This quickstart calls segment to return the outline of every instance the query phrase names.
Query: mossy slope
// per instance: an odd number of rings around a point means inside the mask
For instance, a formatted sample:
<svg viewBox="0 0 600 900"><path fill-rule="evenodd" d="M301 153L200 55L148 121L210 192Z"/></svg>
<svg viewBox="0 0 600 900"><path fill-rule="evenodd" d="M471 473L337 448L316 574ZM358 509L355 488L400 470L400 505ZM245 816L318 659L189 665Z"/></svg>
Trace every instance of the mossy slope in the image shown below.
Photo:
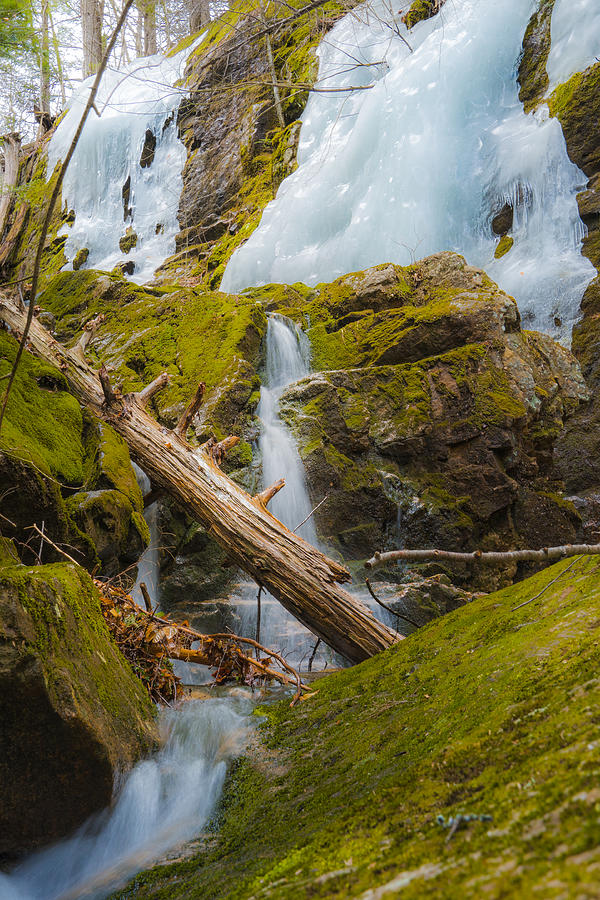
<svg viewBox="0 0 600 900"><path fill-rule="evenodd" d="M317 682L318 693L291 711L286 701L264 711L269 719L253 752L240 764L230 781L216 844L198 857L141 875L119 897L207 900L310 898L377 900L386 897L419 898L596 897L600 854L598 729L597 724L600 561L594 557L562 562L515 587L479 599L420 630L385 654ZM458 815L491 816L493 821L472 820L452 833L437 821ZM513 612L513 608L542 592L537 600Z"/></svg>

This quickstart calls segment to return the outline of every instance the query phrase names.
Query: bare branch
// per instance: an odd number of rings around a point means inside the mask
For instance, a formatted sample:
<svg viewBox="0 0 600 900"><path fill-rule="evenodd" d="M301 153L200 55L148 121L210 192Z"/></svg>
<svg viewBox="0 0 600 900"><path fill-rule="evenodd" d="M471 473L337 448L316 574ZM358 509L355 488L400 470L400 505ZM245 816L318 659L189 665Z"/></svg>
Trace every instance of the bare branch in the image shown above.
<svg viewBox="0 0 600 900"><path fill-rule="evenodd" d="M184 439L188 428L201 405L205 394L206 386L204 382L200 382L193 398L188 405L173 431L180 437Z"/></svg>
<svg viewBox="0 0 600 900"><path fill-rule="evenodd" d="M135 394L136 400L145 408L152 397L167 386L170 380L170 376L168 372L163 372L141 391Z"/></svg>
<svg viewBox="0 0 600 900"><path fill-rule="evenodd" d="M432 560L442 560L454 562L479 562L490 565L503 564L514 562L547 562L577 555L600 555L600 544L574 544L534 550L528 549L499 552L484 552L477 550L472 552L464 553L436 549L418 550L400 550L385 552L375 552L372 558L365 562L365 567L371 569L392 562L402 560L416 562Z"/></svg>

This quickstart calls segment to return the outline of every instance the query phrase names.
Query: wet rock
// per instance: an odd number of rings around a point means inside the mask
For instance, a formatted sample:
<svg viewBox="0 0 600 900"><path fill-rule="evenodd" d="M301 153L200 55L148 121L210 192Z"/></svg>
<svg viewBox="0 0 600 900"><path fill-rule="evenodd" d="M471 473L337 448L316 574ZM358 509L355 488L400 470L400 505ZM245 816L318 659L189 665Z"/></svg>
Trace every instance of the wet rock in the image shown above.
<svg viewBox="0 0 600 900"><path fill-rule="evenodd" d="M119 247L122 253L128 254L137 244L138 237L131 227L129 227L124 236L119 239Z"/></svg>
<svg viewBox="0 0 600 900"><path fill-rule="evenodd" d="M514 212L511 204L505 203L501 210L492 218L491 226L494 233L502 238L512 227Z"/></svg>
<svg viewBox="0 0 600 900"><path fill-rule="evenodd" d="M470 592L462 590L451 583L447 576L440 574L426 577L411 576L410 580L402 584L374 581L373 588L376 595L391 610L397 614L397 621L394 626L403 634L411 633L414 628L410 623L415 623L419 628L435 619L464 605L472 600L474 595ZM409 621L402 619L403 615L408 617Z"/></svg>
<svg viewBox="0 0 600 900"><path fill-rule="evenodd" d="M529 22L523 40L523 47L518 72L518 80L520 87L519 98L524 105L525 111L529 111L545 95L549 82L546 66L551 44L551 18L555 0L539 0L538 5Z"/></svg>
<svg viewBox="0 0 600 900"><path fill-rule="evenodd" d="M157 736L152 706L142 686L108 636L93 583L82 570L68 563L30 568L12 564L0 569L0 791L0 855L15 855L68 834L94 812L109 804L119 775L154 746Z"/></svg>
<svg viewBox="0 0 600 900"><path fill-rule="evenodd" d="M553 458L553 447L564 424L589 397L579 368L572 355L545 335L521 332L516 304L482 273L454 254L439 254L408 267L382 266L319 286L309 295L295 294L297 306L287 305L287 314L310 324L307 332L313 347L313 364L323 370L291 386L281 399L281 412L296 436L315 504L328 494L328 500L315 515L321 535L344 555L359 558L403 538L409 547L482 548L538 546L571 541L577 533L580 518L572 505L562 500L562 483ZM515 571L451 571L488 589L497 577L513 578Z"/></svg>
<svg viewBox="0 0 600 900"><path fill-rule="evenodd" d="M72 266L74 271L78 270L84 265L87 260L89 256L89 248L82 248L78 250L73 260Z"/></svg>
<svg viewBox="0 0 600 900"><path fill-rule="evenodd" d="M146 168L151 166L154 160L156 145L156 137L150 129L146 129L145 138L140 159L140 168Z"/></svg>

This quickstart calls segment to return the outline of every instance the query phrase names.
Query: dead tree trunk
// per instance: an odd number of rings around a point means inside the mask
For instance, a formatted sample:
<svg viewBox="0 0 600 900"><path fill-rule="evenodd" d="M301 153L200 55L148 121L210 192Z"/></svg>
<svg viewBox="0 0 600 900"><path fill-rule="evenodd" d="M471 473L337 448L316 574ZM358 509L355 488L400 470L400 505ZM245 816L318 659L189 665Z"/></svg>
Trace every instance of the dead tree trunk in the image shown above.
<svg viewBox="0 0 600 900"><path fill-rule="evenodd" d="M19 133L10 133L3 136L4 161L2 177L0 181L0 243L8 220L9 212L18 178L19 158L21 142Z"/></svg>
<svg viewBox="0 0 600 900"><path fill-rule="evenodd" d="M290 531L269 512L259 498L252 498L222 472L208 454L195 453L183 437L162 427L145 412L144 405L155 392L165 385L168 378L161 376L140 394L120 395L110 387L106 370L100 372L100 378L84 361L82 352L67 350L59 344L34 319L29 336L33 351L63 371L76 397L95 414L111 424L125 439L134 458L150 477L154 485L170 493L208 532L228 552L231 562L238 565L281 602L286 609L327 644L353 662L361 661L388 647L399 639L397 634L376 620L368 608L339 586L351 577L345 569ZM0 295L0 319L17 332L25 326L26 316L7 298Z"/></svg>

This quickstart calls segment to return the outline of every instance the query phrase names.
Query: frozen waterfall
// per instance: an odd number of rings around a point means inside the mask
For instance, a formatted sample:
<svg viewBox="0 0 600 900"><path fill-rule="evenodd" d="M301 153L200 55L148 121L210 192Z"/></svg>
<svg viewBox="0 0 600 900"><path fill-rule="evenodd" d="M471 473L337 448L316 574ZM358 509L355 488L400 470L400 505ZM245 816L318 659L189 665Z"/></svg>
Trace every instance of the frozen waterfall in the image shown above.
<svg viewBox="0 0 600 900"><path fill-rule="evenodd" d="M175 236L179 230L177 216L186 151L178 136L177 113L183 93L175 84L182 76L191 47L169 57L158 55L136 60L122 70L108 70L103 77L96 102L100 115L90 113L65 177L62 194L63 204L75 211L75 221L60 232L67 235L65 253L70 265L79 250L89 250L84 267L110 270L120 263L134 263L132 279L138 283L150 280L157 266L175 251ZM52 173L57 162L65 156L87 100L93 79L88 77L74 93L67 112L50 141L48 156L48 176ZM119 241L136 234L137 244L127 254L119 247Z"/></svg>
<svg viewBox="0 0 600 900"><path fill-rule="evenodd" d="M518 300L525 326L540 328L568 342L582 294L596 270L579 252L584 232L575 197L587 179L569 160L559 122L548 117L545 106L537 114L525 115L519 100L516 71L523 35L535 4L532 0L449 0L438 15L408 31L384 1L345 16L327 36L319 49L319 87L365 87L348 93L312 94L303 117L296 171L284 181L253 235L230 259L221 288L230 291L271 282L314 284L388 260L404 264L440 250L455 250L484 269ZM582 65L581 56L568 40L577 18L572 5L581 7L586 29L583 64L591 53L600 54L600 17L595 0L557 0L556 10L561 78L570 67ZM513 247L501 260L493 256L498 242L491 228L491 218L507 202L514 206Z"/></svg>

